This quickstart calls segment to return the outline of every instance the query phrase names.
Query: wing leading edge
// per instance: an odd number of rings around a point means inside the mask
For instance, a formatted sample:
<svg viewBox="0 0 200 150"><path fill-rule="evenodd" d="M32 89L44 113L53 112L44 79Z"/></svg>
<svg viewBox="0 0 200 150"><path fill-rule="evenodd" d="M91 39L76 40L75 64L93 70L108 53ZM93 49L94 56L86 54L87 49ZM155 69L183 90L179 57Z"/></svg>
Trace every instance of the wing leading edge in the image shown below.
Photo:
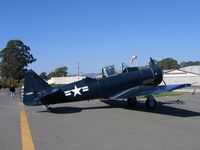
<svg viewBox="0 0 200 150"><path fill-rule="evenodd" d="M178 89L188 87L192 85L190 84L175 84L173 85L169 85L157 86L153 86L143 85L134 87L121 92L115 95L111 96L111 99L121 99L130 98L138 96L157 94L168 92Z"/></svg>

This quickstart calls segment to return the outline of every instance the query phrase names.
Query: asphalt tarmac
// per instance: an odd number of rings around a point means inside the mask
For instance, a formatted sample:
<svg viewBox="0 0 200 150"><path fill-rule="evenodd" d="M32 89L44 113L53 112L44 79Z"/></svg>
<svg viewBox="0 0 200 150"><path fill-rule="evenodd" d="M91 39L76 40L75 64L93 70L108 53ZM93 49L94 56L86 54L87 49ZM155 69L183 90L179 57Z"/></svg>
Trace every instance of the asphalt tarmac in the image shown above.
<svg viewBox="0 0 200 150"><path fill-rule="evenodd" d="M160 98L158 100L158 107L154 110L149 110L145 108L143 101L133 107L127 106L126 102L120 101L102 100L78 102L74 103L69 103L54 105L54 109L53 113L48 113L41 107L25 107L26 114L30 128L31 134L35 149L40 150L121 150L134 150L132 149L141 150L200 150L200 94L194 94L196 95L187 94L180 96ZM21 126L19 116L21 110L19 102L17 98L12 98L6 94L0 93L0 149L9 150L15 150L22 149L21 137L24 136L20 130Z"/></svg>
<svg viewBox="0 0 200 150"><path fill-rule="evenodd" d="M22 149L21 144L21 140L19 114L20 110L19 108L19 104L16 98L11 98L5 90L4 91L0 90L0 149L3 150L17 150Z"/></svg>

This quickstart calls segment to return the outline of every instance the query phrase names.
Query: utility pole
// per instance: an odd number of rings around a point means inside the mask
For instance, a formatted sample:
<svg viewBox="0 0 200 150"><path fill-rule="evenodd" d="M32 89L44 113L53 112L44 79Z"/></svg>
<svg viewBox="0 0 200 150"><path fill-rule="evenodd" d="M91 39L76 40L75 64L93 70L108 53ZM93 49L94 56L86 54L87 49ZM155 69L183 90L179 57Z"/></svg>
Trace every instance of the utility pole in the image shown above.
<svg viewBox="0 0 200 150"><path fill-rule="evenodd" d="M80 65L78 61L78 79L79 81L80 71Z"/></svg>

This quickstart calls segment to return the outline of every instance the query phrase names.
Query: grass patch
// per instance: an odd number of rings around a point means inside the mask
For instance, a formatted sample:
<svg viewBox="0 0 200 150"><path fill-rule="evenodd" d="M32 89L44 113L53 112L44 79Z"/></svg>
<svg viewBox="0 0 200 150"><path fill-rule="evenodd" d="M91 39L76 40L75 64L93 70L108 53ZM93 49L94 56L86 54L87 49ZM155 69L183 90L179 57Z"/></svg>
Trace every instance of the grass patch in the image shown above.
<svg viewBox="0 0 200 150"><path fill-rule="evenodd" d="M56 84L51 84L51 87L56 88L58 88L62 85Z"/></svg>

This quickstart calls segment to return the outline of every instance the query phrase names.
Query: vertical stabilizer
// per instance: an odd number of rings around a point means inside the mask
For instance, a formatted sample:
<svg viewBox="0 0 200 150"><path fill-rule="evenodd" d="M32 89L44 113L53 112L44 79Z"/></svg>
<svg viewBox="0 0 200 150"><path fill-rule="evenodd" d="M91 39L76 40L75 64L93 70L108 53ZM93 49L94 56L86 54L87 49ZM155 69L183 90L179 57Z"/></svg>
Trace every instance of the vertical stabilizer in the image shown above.
<svg viewBox="0 0 200 150"><path fill-rule="evenodd" d="M51 91L53 88L49 85L42 79L33 71L32 70L28 70L25 74L24 91L23 98L23 102L25 105L34 106L39 105L41 104L40 99L44 97L48 94L48 91Z"/></svg>

